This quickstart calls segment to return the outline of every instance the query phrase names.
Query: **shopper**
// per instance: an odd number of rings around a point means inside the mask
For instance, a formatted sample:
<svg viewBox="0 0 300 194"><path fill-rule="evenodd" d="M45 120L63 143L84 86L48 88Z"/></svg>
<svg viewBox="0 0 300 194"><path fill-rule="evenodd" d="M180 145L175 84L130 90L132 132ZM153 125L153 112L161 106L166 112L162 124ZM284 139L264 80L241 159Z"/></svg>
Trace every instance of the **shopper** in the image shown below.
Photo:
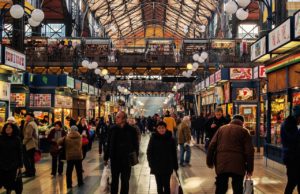
<svg viewBox="0 0 300 194"><path fill-rule="evenodd" d="M141 132L140 128L137 124L138 120L132 117L131 117L127 119L128 124L136 129L137 134L138 138L138 142L140 145L141 139Z"/></svg>
<svg viewBox="0 0 300 194"><path fill-rule="evenodd" d="M151 169L150 173L155 175L157 186L157 194L170 194L170 180L173 170L177 171L178 169L177 155L176 142L172 137L172 133L166 129L167 124L163 122L159 122L156 128L157 130L151 137L148 146L147 153L147 157L150 169Z"/></svg>
<svg viewBox="0 0 300 194"><path fill-rule="evenodd" d="M283 160L287 170L287 183L284 194L292 194L295 187L297 186L298 193L300 193L300 165L299 167L300 161L300 134L299 130L300 120L300 105L298 105L293 108L293 115L286 118L281 127L281 139L283 147Z"/></svg>
<svg viewBox="0 0 300 194"><path fill-rule="evenodd" d="M205 125L206 140L205 145L206 150L211 140L218 129L222 126L228 124L228 122L223 115L223 109L219 107L218 109L217 107L214 113L215 116L211 118L209 118Z"/></svg>
<svg viewBox="0 0 300 194"><path fill-rule="evenodd" d="M90 140L88 127L87 122L85 117L82 117L79 121L78 126L77 124L78 130L78 131L82 137L82 142L83 140L82 145L83 155L83 159L85 158L87 153L89 149L89 142Z"/></svg>
<svg viewBox="0 0 300 194"><path fill-rule="evenodd" d="M20 135L21 133L20 129L17 125L17 123L16 119L12 116L10 116L9 118L8 116L7 123L11 123L15 125L17 127L16 130L17 130L16 133L18 137L22 136Z"/></svg>
<svg viewBox="0 0 300 194"><path fill-rule="evenodd" d="M176 129L176 122L174 118L170 116L170 112L168 111L167 110L165 116L163 120L166 124L167 126L167 131L168 129L171 133L172 132L173 135L174 131L175 127Z"/></svg>
<svg viewBox="0 0 300 194"><path fill-rule="evenodd" d="M178 127L178 143L180 146L180 166L184 167L185 166L187 165L190 166L191 152L190 144L191 138L191 124L189 116L184 116L181 123Z"/></svg>
<svg viewBox="0 0 300 194"><path fill-rule="evenodd" d="M233 193L239 194L243 194L243 182L245 174L249 177L252 176L254 165L254 148L252 144L252 139L248 130L243 128L244 120L243 116L239 115L235 115L230 123L230 124L223 126L217 131L212 139L208 148L207 157L207 166L212 169L214 165L217 176L216 179L216 194L226 194L228 187L228 182L229 178L232 178L232 183Z"/></svg>
<svg viewBox="0 0 300 194"><path fill-rule="evenodd" d="M135 128L131 126L126 122L127 116L125 112L121 111L116 114L116 125L112 127L109 131L108 141L108 145L104 155L105 166L108 164L108 159L110 159L111 165L112 180L111 189L111 194L117 194L118 192L119 178L121 174L121 194L128 194L129 190L129 181L131 173L131 165L130 160L132 155L138 157L139 151L138 136Z"/></svg>
<svg viewBox="0 0 300 194"><path fill-rule="evenodd" d="M31 177L35 176L36 171L35 166L34 156L35 152L38 147L38 129L36 124L34 120L34 116L33 113L27 113L25 119L25 123L23 131L23 135L24 159L24 163L25 169L24 176L27 177Z"/></svg>
<svg viewBox="0 0 300 194"><path fill-rule="evenodd" d="M7 192L9 194L10 194L11 190L15 190L16 194L21 194L22 192L22 186L17 188L14 187L14 183L17 176L21 172L23 164L22 155L22 144L20 139L18 136L18 129L17 125L10 123L8 123L4 125L4 126L1 133L0 140L0 189L3 185Z"/></svg>
<svg viewBox="0 0 300 194"><path fill-rule="evenodd" d="M99 155L101 155L104 149L107 142L108 132L108 127L105 122L104 119L104 117L101 117L96 128L96 133L98 137L99 142L98 146L99 144Z"/></svg>
<svg viewBox="0 0 300 194"><path fill-rule="evenodd" d="M48 136L48 140L50 143L50 153L52 157L52 169L51 174L52 176L56 176L57 171L60 176L61 176L63 172L63 164L62 160L63 156L62 157L61 152L63 152L62 148L63 147L58 145L58 141L62 138L66 136L66 131L62 128L62 124L61 121L58 121L54 123L54 127L50 132ZM57 167L58 165L58 169Z"/></svg>
<svg viewBox="0 0 300 194"><path fill-rule="evenodd" d="M204 144L204 136L205 126L206 120L203 113L200 113L200 115L198 118L197 116L196 123L197 141L197 145L198 144L200 143L200 139L201 139L201 144Z"/></svg>
<svg viewBox="0 0 300 194"><path fill-rule="evenodd" d="M72 174L74 167L75 166L77 177L78 185L79 187L83 185L82 164L83 155L82 150L82 142L80 134L79 134L77 126L73 125L70 129L70 133L64 138L60 140L59 141L59 145L64 146L65 146L66 153L67 167L66 177L67 181L67 188L72 188Z"/></svg>

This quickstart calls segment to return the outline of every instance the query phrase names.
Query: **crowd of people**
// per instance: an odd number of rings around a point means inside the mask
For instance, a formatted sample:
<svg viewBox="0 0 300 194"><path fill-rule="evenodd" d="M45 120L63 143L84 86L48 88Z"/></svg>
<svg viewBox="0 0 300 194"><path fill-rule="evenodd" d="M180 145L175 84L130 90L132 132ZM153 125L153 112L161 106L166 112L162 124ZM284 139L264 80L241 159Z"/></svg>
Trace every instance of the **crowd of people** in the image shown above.
<svg viewBox="0 0 300 194"><path fill-rule="evenodd" d="M67 116L69 127L63 126L62 121L56 121L50 130L47 138L50 145L50 153L52 157L52 165L51 176L63 175L64 160L67 164L66 177L67 188L72 188L72 173L75 166L79 188L84 184L83 175L84 169L82 162L91 148L95 137L99 142L98 147L99 155L103 157L105 167L110 163L112 181L111 186L111 194L117 194L119 190L119 178L121 182L121 194L129 194L129 183L132 167L138 163L139 149L144 134L151 134L147 150L147 157L151 174L154 174L157 185L157 194L170 194L170 179L173 172L177 171L179 167L183 168L191 166L191 145L196 144L203 144L207 151L207 157L206 161L209 168L215 168L216 174L216 194L226 194L228 181L232 177L232 186L234 193L243 193L243 179L252 176L254 165L254 149L250 133L244 126L244 118L240 115L233 116L231 121L230 116L224 117L222 108L216 108L213 116L205 117L201 113L199 117L184 116L180 117L168 111L162 116L156 114L151 117L129 117L122 110L112 117L92 119L88 121L83 117L77 120ZM27 112L23 126L18 126L13 117L9 118L3 128L0 137L0 155L5 157L0 157L0 187L4 186L9 194L13 189L18 193L22 193L22 189L13 188L14 182L21 173L24 177L34 177L36 173L35 162L35 154L38 149L38 130L33 114ZM284 194L290 194L297 185L299 190L299 169L298 165L300 161L300 136L298 128L300 121L300 107L296 106L291 116L286 119L282 126L281 132L284 151L284 162L287 167L288 184ZM46 117L44 122L48 122ZM25 169L22 173L23 165Z"/></svg>

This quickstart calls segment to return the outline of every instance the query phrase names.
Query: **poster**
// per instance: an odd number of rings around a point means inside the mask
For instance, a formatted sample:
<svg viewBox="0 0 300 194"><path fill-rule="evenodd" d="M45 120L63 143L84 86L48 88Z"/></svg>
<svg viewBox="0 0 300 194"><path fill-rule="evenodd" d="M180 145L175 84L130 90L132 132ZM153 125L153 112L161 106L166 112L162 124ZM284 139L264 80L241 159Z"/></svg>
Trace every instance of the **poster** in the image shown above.
<svg viewBox="0 0 300 194"><path fill-rule="evenodd" d="M74 86L76 90L81 91L81 85L82 85L81 81L77 80L75 80L75 86Z"/></svg>
<svg viewBox="0 0 300 194"><path fill-rule="evenodd" d="M266 37L264 37L260 39L252 45L251 46L251 61L253 61L266 54Z"/></svg>
<svg viewBox="0 0 300 194"><path fill-rule="evenodd" d="M221 81L222 78L221 74L222 76L221 71L222 70L217 70L219 71L215 72L215 82L217 82Z"/></svg>
<svg viewBox="0 0 300 194"><path fill-rule="evenodd" d="M210 75L209 80L209 84L212 85L215 83L215 74L211 74L213 75Z"/></svg>
<svg viewBox="0 0 300 194"><path fill-rule="evenodd" d="M253 89L247 88L240 88L242 89L237 89L237 100L253 100Z"/></svg>
<svg viewBox="0 0 300 194"><path fill-rule="evenodd" d="M10 83L5 82L1 81L0 82L0 100L2 100L9 101L10 99Z"/></svg>
<svg viewBox="0 0 300 194"><path fill-rule="evenodd" d="M293 37L298 38L300 37L300 12L299 12L297 13L296 13L294 17L294 20L295 24L294 22L295 30L295 36Z"/></svg>
<svg viewBox="0 0 300 194"><path fill-rule="evenodd" d="M25 107L26 105L26 94L24 93L11 93L11 101L12 103L16 103L16 107Z"/></svg>
<svg viewBox="0 0 300 194"><path fill-rule="evenodd" d="M51 94L30 94L30 107L51 107Z"/></svg>
<svg viewBox="0 0 300 194"><path fill-rule="evenodd" d="M82 83L82 92L88 93L89 85L85 83Z"/></svg>
<svg viewBox="0 0 300 194"><path fill-rule="evenodd" d="M293 106L298 105L300 105L300 92L296 93L294 93L293 96Z"/></svg>
<svg viewBox="0 0 300 194"><path fill-rule="evenodd" d="M12 67L16 69L17 69L25 71L26 69L26 56L24 54L7 47L5 47L5 62L4 60L5 65Z"/></svg>
<svg viewBox="0 0 300 194"><path fill-rule="evenodd" d="M12 84L17 84L15 85L19 84L23 84L23 82L24 78L23 73L14 73L10 78L11 85Z"/></svg>
<svg viewBox="0 0 300 194"><path fill-rule="evenodd" d="M283 45L291 40L291 28L290 21L291 19L289 18L283 23L274 29L270 32L268 37L269 41L268 43L269 45L269 52L270 52Z"/></svg>
<svg viewBox="0 0 300 194"><path fill-rule="evenodd" d="M72 90L74 87L74 78L70 77L71 76L67 76L67 87L71 88Z"/></svg>
<svg viewBox="0 0 300 194"><path fill-rule="evenodd" d="M252 79L252 68L230 68L230 79L241 80L245 80Z"/></svg>
<svg viewBox="0 0 300 194"><path fill-rule="evenodd" d="M73 106L73 98L68 96L56 95L55 96L55 108L67 108L71 109Z"/></svg>

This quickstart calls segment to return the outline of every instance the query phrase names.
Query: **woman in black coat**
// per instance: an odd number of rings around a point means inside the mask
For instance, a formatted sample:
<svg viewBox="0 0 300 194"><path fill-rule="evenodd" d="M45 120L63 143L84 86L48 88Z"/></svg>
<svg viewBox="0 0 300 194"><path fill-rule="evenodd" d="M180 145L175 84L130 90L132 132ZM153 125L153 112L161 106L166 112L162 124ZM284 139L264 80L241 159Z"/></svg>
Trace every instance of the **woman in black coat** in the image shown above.
<svg viewBox="0 0 300 194"><path fill-rule="evenodd" d="M157 185L157 190L158 194L170 194L170 180L173 170L178 171L178 164L176 146L176 142L172 137L172 133L166 130L166 124L163 122L158 122L156 129L157 131L151 136L148 147L147 152L147 157L149 165L151 170L151 174L154 174L156 179Z"/></svg>
<svg viewBox="0 0 300 194"><path fill-rule="evenodd" d="M86 138L88 141L92 141L90 139L89 131L87 123L86 118L82 117L79 122L77 126L78 127L78 131L82 137L82 138ZM83 160L86 156L87 151L88 153L89 147L88 143L86 144L84 144L84 141L82 146L83 152Z"/></svg>
<svg viewBox="0 0 300 194"><path fill-rule="evenodd" d="M0 138L0 189L3 185L7 191L8 194L11 193L11 190L15 190L17 194L23 193L22 192L22 185L19 185L19 187L15 189L15 181L18 173L21 173L21 169L23 165L22 154L22 144L20 139L18 136L18 128L15 124L9 123L8 123L4 125Z"/></svg>

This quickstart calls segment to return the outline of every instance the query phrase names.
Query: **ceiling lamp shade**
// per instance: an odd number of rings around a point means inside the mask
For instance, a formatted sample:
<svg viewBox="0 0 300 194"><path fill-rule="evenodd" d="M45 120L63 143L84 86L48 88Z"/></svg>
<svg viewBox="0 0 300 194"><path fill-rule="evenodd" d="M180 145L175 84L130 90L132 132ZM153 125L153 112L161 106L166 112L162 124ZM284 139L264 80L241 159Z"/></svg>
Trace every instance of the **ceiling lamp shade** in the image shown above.
<svg viewBox="0 0 300 194"><path fill-rule="evenodd" d="M238 7L238 6L234 1L230 0L229 2L225 4L225 12L229 14L233 14L237 11Z"/></svg>
<svg viewBox="0 0 300 194"><path fill-rule="evenodd" d="M108 74L108 70L107 69L103 69L101 72L103 76L104 76Z"/></svg>
<svg viewBox="0 0 300 194"><path fill-rule="evenodd" d="M187 71L187 73L188 75L192 75L193 72L194 71L191 70Z"/></svg>
<svg viewBox="0 0 300 194"><path fill-rule="evenodd" d="M35 27L39 26L40 24L40 22L38 22L32 19L32 17L28 19L28 22L30 26Z"/></svg>
<svg viewBox="0 0 300 194"><path fill-rule="evenodd" d="M239 9L238 9L236 13L236 17L240 20L246 20L247 19L249 15L248 11L246 11L242 8L241 8Z"/></svg>
<svg viewBox="0 0 300 194"><path fill-rule="evenodd" d="M199 65L199 64L195 62L194 64L193 62L193 69L198 69Z"/></svg>
<svg viewBox="0 0 300 194"><path fill-rule="evenodd" d="M89 61L85 60L82 61L82 66L84 67L88 67L89 63Z"/></svg>
<svg viewBox="0 0 300 194"><path fill-rule="evenodd" d="M98 67L98 63L96 62L92 62L91 65L92 69L96 69Z"/></svg>
<svg viewBox="0 0 300 194"><path fill-rule="evenodd" d="M197 54L196 52L193 56L193 60L196 61L198 60L199 56L198 52Z"/></svg>
<svg viewBox="0 0 300 194"><path fill-rule="evenodd" d="M250 4L251 0L236 0L237 4L241 7L245 8L246 7Z"/></svg>
<svg viewBox="0 0 300 194"><path fill-rule="evenodd" d="M41 22L43 21L45 16L43 11L40 9L34 9L31 14L31 18L35 21L40 23Z"/></svg>
<svg viewBox="0 0 300 194"><path fill-rule="evenodd" d="M14 19L18 19L22 18L24 14L24 10L22 6L17 4L12 6L11 6L10 10L10 14Z"/></svg>
<svg viewBox="0 0 300 194"><path fill-rule="evenodd" d="M201 58L205 60L208 58L208 53L206 52L202 52L201 54Z"/></svg>
<svg viewBox="0 0 300 194"><path fill-rule="evenodd" d="M199 57L198 60L199 63L204 63L205 60L201 57Z"/></svg>
<svg viewBox="0 0 300 194"><path fill-rule="evenodd" d="M95 69L94 73L95 71L95 74L100 74L101 70L100 72L100 69Z"/></svg>
<svg viewBox="0 0 300 194"><path fill-rule="evenodd" d="M188 72L184 71L182 72L182 76L186 77L187 73Z"/></svg>
<svg viewBox="0 0 300 194"><path fill-rule="evenodd" d="M104 78L105 80L109 80L110 76L109 78L109 75L105 75Z"/></svg>
<svg viewBox="0 0 300 194"><path fill-rule="evenodd" d="M193 69L193 65L190 63L187 64L187 69L189 70Z"/></svg>

